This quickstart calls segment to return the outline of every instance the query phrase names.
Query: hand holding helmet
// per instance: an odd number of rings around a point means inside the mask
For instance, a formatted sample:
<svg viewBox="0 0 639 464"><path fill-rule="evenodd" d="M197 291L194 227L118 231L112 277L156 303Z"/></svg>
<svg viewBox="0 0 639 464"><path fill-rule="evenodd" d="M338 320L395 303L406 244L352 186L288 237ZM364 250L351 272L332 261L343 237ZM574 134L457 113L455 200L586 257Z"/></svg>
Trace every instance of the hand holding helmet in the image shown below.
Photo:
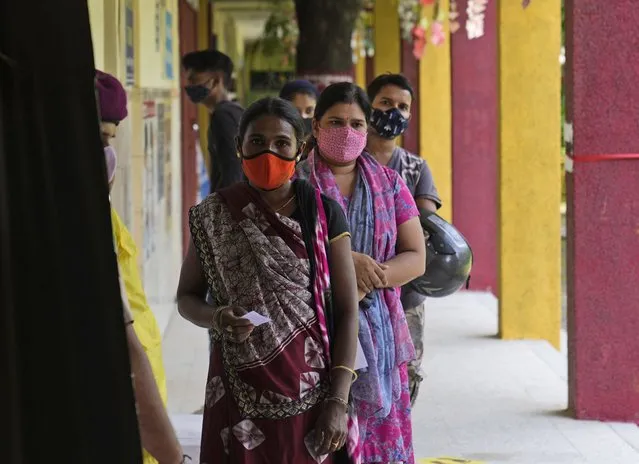
<svg viewBox="0 0 639 464"><path fill-rule="evenodd" d="M466 240L455 227L435 213L422 209L420 209L420 221L425 235L427 248L426 259L426 270L424 274L408 284L413 289L420 294L431 297L444 297L456 292L469 282L472 265L473 257L471 248Z"/></svg>

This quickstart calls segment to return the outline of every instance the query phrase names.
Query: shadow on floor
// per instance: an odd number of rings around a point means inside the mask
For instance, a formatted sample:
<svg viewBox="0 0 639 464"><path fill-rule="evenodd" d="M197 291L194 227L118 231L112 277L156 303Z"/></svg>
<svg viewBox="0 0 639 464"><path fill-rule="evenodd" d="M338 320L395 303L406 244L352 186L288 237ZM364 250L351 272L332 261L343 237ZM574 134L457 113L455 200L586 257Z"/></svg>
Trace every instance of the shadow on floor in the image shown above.
<svg viewBox="0 0 639 464"><path fill-rule="evenodd" d="M558 417L563 418L574 419L574 415L573 412L569 409L564 409L562 410L556 410L540 411L536 412L536 416L537 415L545 417Z"/></svg>
<svg viewBox="0 0 639 464"><path fill-rule="evenodd" d="M192 413L192 414L203 415L204 410L204 406L202 406L202 407Z"/></svg>

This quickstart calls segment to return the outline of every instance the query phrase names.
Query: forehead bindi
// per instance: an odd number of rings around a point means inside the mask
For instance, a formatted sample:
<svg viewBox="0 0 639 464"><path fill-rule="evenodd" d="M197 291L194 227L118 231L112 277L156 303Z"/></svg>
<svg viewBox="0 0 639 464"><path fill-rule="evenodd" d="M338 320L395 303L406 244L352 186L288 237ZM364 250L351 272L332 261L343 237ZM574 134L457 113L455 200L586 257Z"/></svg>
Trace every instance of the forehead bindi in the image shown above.
<svg viewBox="0 0 639 464"><path fill-rule="evenodd" d="M339 103L334 105L326 112L325 117L331 119L338 119L346 121L356 120L363 121L365 120L365 116L362 110L357 103Z"/></svg>

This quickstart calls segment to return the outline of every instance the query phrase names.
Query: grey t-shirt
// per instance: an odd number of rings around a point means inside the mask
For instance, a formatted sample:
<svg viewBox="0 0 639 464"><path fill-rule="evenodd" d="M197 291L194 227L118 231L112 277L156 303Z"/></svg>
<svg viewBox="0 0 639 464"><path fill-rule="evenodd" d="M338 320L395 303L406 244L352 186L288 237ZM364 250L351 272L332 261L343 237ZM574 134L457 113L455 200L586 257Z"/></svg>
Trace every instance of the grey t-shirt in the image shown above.
<svg viewBox="0 0 639 464"><path fill-rule="evenodd" d="M432 173L425 160L411 153L400 147L396 147L387 165L387 167L399 173L402 178L415 199L420 198L426 198L433 201L439 209L442 203L434 183Z"/></svg>
<svg viewBox="0 0 639 464"><path fill-rule="evenodd" d="M434 202L439 209L442 204L441 199L434 184L432 173L425 160L417 156L412 154L400 147L396 147L387 166L400 174L415 199L422 198L426 198ZM422 303L426 297L412 290L407 286L403 286L401 297L402 304L405 309L412 308Z"/></svg>

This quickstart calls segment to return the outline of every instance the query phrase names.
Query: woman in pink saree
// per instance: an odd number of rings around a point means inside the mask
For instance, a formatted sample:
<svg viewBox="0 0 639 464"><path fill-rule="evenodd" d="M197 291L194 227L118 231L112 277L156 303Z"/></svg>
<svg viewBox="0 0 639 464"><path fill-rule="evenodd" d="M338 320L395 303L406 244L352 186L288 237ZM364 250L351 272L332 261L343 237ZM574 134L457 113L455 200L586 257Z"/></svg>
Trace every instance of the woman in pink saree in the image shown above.
<svg viewBox="0 0 639 464"><path fill-rule="evenodd" d="M371 106L363 90L349 82L328 86L320 96L315 112L313 127L316 146L307 159L298 165L298 176L308 179L324 194L338 202L346 214L352 235L352 252L355 264L360 301L359 337L368 365L353 385L352 392L358 419L363 463L414 463L410 413L410 395L408 387L407 363L414 358L415 353L400 299L399 287L424 273L425 263L425 245L415 202L405 184L396 172L381 165L365 150Z"/></svg>
<svg viewBox="0 0 639 464"><path fill-rule="evenodd" d="M248 182L239 183L210 195L190 211L192 242L183 266L178 292L179 312L193 323L209 329L213 340L206 392L200 462L204 464L266 464L359 463L360 454L356 416L351 411L349 391L353 380L357 338L357 291L348 226L340 206L323 195L309 183L301 180L292 181L296 160L303 149L303 123L295 108L285 100L268 98L257 102L247 109L240 124L238 150ZM205 302L207 291L214 297L215 308Z"/></svg>

